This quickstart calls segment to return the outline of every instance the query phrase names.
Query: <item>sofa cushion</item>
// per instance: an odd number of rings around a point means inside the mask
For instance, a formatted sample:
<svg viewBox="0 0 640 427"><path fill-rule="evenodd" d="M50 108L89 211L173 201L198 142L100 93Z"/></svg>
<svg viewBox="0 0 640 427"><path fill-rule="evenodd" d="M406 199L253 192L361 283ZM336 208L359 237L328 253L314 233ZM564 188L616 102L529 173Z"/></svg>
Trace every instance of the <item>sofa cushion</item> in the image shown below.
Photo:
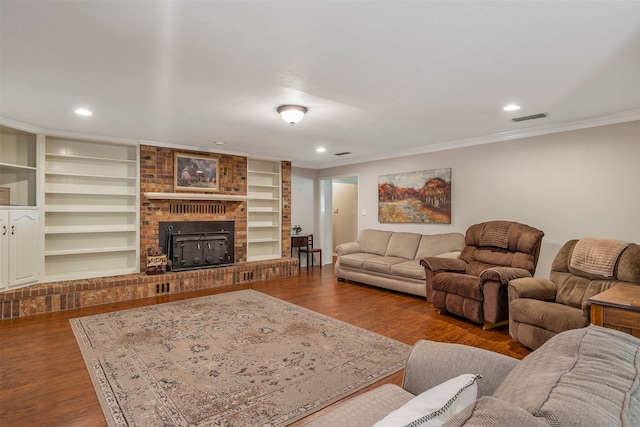
<svg viewBox="0 0 640 427"><path fill-rule="evenodd" d="M480 278L475 276L457 273L443 272L435 276L432 282L432 288L435 290L444 292L479 301L483 301L483 296Z"/></svg>
<svg viewBox="0 0 640 427"><path fill-rule="evenodd" d="M517 298L510 305L510 317L513 321L530 325L557 333L572 329L577 329L586 327L589 323L581 309L561 304L551 303L535 299L523 298Z"/></svg>
<svg viewBox="0 0 640 427"><path fill-rule="evenodd" d="M384 256L386 252L389 241L393 233L389 231L374 230L370 229L365 229L360 232L358 239L362 252Z"/></svg>
<svg viewBox="0 0 640 427"><path fill-rule="evenodd" d="M364 260L371 258L376 258L378 255L362 252L364 253L357 253L346 255L340 256L340 266L347 267L357 269L362 269Z"/></svg>
<svg viewBox="0 0 640 427"><path fill-rule="evenodd" d="M410 425L414 426L435 427L440 426L454 415L461 411L472 403L477 398L477 379L482 377L475 374L464 374L446 381L416 396L399 408L386 415L383 419L374 424L373 427L393 427Z"/></svg>
<svg viewBox="0 0 640 427"><path fill-rule="evenodd" d="M383 257L375 257L367 258L363 260L363 269L369 271L387 274L391 274L391 266L397 264L407 261L403 258L385 256Z"/></svg>
<svg viewBox="0 0 640 427"><path fill-rule="evenodd" d="M533 416L525 410L505 401L489 396L484 396L477 400L446 422L443 426L448 427L456 427L469 426L480 427L489 426L493 427L516 426L525 427L546 426L550 425L542 419L537 418Z"/></svg>
<svg viewBox="0 0 640 427"><path fill-rule="evenodd" d="M640 425L640 339L618 331L591 325L585 328L567 331L555 336L520 362L497 389L493 396L521 407L536 417L542 417L554 425Z"/></svg>
<svg viewBox="0 0 640 427"><path fill-rule="evenodd" d="M389 384L385 384L350 399L309 422L304 424L304 427L334 427L338 426L361 427L369 427L389 413L410 400L414 395L395 385Z"/></svg>
<svg viewBox="0 0 640 427"><path fill-rule="evenodd" d="M392 265L390 269L392 275L397 276L405 277L414 279L425 280L425 269L421 265L419 260L411 260Z"/></svg>
<svg viewBox="0 0 640 427"><path fill-rule="evenodd" d="M420 260L423 258L430 257L439 256L444 253L456 252L461 251L464 245L464 236L460 233L442 233L444 234L428 235L423 235L420 240L417 251L415 255L415 259Z"/></svg>
<svg viewBox="0 0 640 427"><path fill-rule="evenodd" d="M389 256L403 258L410 260L414 259L422 235L414 233L398 232L394 232L390 238L386 249L385 256Z"/></svg>

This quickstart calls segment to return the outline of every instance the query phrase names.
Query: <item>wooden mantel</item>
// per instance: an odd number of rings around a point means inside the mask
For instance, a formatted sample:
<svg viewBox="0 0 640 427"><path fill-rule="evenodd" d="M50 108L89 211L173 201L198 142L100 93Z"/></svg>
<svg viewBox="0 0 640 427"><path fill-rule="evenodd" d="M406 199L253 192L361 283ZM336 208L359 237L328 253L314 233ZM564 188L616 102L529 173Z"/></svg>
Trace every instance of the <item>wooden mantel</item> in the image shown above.
<svg viewBox="0 0 640 427"><path fill-rule="evenodd" d="M155 192L144 192L143 194L147 199L166 200L210 200L233 201L242 201L249 200L249 197L244 195L208 194L210 193L177 193Z"/></svg>

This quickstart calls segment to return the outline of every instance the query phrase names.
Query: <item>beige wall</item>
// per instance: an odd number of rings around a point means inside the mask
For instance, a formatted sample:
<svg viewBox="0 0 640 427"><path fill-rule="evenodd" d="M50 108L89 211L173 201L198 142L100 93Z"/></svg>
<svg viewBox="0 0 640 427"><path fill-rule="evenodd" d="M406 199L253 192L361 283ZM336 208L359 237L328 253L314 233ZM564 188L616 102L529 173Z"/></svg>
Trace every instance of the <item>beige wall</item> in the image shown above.
<svg viewBox="0 0 640 427"><path fill-rule="evenodd" d="M551 262L560 246L569 239L593 236L640 242L640 121L629 122L437 152L320 170L317 179L341 176L359 176L359 209L366 209L368 215L359 217L359 227L426 233L463 232L474 223L496 219L512 220L535 226L545 232L539 265L535 276L548 277ZM453 192L452 225L421 224L380 224L377 219L377 175L441 168L452 167ZM319 199L319 192L311 194L296 187L303 184L305 189L318 188L310 183L296 179L296 168L294 168L292 207L300 206L298 196L304 193L304 206L313 206L309 198Z"/></svg>

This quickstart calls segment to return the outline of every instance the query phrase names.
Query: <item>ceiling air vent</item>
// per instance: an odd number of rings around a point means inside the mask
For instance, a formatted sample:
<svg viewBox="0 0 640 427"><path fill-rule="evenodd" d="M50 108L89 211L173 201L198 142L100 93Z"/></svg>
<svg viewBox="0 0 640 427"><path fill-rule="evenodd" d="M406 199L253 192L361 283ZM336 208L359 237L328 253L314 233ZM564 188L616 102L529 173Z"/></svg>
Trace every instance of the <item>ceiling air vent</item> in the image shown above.
<svg viewBox="0 0 640 427"><path fill-rule="evenodd" d="M351 152L339 152L341 153L336 153L333 155L337 156L341 156L351 154Z"/></svg>
<svg viewBox="0 0 640 427"><path fill-rule="evenodd" d="M544 118L548 116L548 114L546 113L540 113L532 115L513 118L512 121L517 122L529 120Z"/></svg>

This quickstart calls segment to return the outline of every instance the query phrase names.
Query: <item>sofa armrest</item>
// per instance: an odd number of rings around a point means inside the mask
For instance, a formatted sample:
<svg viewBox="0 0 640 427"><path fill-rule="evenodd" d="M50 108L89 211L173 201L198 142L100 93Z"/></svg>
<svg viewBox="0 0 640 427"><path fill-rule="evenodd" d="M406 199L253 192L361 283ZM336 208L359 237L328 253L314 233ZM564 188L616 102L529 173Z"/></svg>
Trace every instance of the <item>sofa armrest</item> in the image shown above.
<svg viewBox="0 0 640 427"><path fill-rule="evenodd" d="M360 244L357 242L348 242L337 246L335 249L338 256L361 252Z"/></svg>
<svg viewBox="0 0 640 427"><path fill-rule="evenodd" d="M464 345L420 340L413 347L406 363L403 384L404 389L415 395L427 390L445 381L463 374L475 373L484 376L478 383L478 397L492 394L512 369L519 361L514 358L490 351Z"/></svg>
<svg viewBox="0 0 640 427"><path fill-rule="evenodd" d="M508 288L509 302L521 298L535 299L545 301L555 301L557 290L557 285L549 279L530 277L528 278L522 278L513 280L509 282Z"/></svg>
<svg viewBox="0 0 640 427"><path fill-rule="evenodd" d="M467 263L460 259L452 258L426 257L421 260L420 264L426 268L434 272L439 271L462 272L466 272Z"/></svg>
<svg viewBox="0 0 640 427"><path fill-rule="evenodd" d="M485 270L481 272L479 276L483 283L487 281L493 281L501 283L505 285L509 283L509 281L520 278L531 277L531 275L529 271L520 268L508 267L492 267Z"/></svg>

